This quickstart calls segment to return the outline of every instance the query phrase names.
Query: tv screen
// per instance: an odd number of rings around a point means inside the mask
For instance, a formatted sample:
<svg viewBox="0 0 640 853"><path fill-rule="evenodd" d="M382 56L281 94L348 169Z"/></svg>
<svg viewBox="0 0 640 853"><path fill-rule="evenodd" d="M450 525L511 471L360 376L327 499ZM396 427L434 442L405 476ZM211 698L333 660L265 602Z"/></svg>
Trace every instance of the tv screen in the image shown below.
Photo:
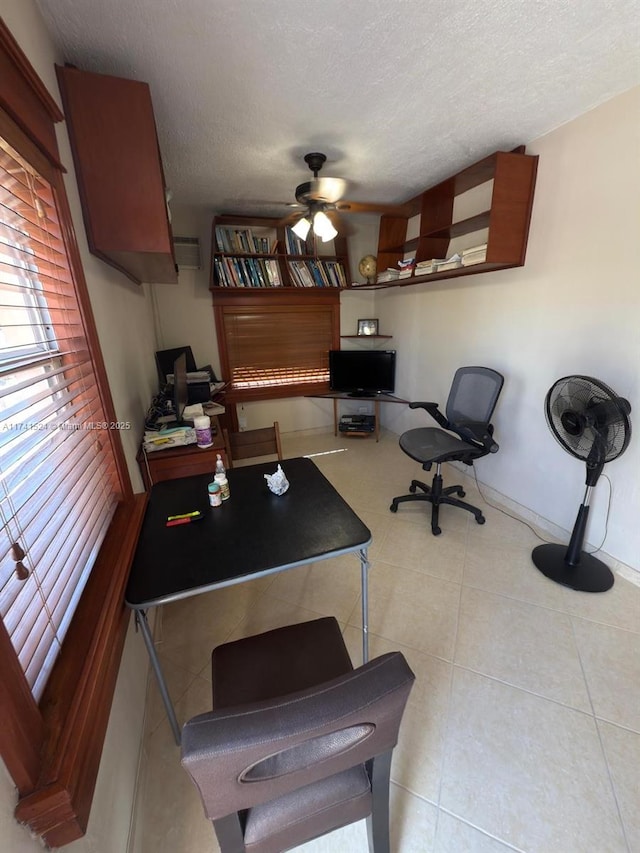
<svg viewBox="0 0 640 853"><path fill-rule="evenodd" d="M393 393L395 389L395 376L396 352L392 350L330 350L329 355L330 381L330 390L345 392L355 396L365 395L370 396L381 393Z"/></svg>

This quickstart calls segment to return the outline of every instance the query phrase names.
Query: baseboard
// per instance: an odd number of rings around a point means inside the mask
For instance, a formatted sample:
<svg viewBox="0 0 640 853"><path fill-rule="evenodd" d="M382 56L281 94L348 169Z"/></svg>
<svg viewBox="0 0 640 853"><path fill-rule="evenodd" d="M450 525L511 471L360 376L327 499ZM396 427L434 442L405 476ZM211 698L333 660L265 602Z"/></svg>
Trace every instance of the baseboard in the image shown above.
<svg viewBox="0 0 640 853"><path fill-rule="evenodd" d="M541 515L536 513L479 480L478 480L484 496L492 503L523 520L560 543L568 543L571 536L571 531L563 528ZM601 549L597 554L610 568L614 572L640 588L640 571L624 563ZM464 475L470 482L475 483L475 479L469 468L461 463L450 462L449 465ZM597 544L586 541L585 546L590 550L597 549Z"/></svg>

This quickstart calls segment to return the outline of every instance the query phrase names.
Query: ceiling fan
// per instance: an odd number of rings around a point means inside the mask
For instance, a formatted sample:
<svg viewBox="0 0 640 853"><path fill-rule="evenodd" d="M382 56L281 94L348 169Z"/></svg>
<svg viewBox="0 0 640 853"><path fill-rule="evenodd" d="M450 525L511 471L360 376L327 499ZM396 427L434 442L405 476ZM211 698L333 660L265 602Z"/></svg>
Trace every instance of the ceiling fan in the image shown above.
<svg viewBox="0 0 640 853"><path fill-rule="evenodd" d="M295 191L295 199L304 209L293 212L281 220L279 224L288 225L300 239L306 240L310 230L324 242L331 240L344 228L340 219L340 214L351 213L370 213L406 216L408 212L405 205L352 202L341 198L347 188L347 181L341 178L319 177L318 174L327 158L322 152L310 152L303 157L313 174L313 179L298 185Z"/></svg>

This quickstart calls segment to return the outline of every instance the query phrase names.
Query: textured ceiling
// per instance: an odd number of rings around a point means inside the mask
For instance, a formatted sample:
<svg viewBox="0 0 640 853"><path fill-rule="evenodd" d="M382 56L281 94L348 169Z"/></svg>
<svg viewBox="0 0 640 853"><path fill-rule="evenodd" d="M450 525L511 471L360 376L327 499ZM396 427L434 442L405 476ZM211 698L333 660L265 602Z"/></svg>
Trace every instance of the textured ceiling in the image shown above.
<svg viewBox="0 0 640 853"><path fill-rule="evenodd" d="M312 177L301 157L314 149L328 154L323 174L349 179L348 198L361 201L402 201L492 151L527 143L640 82L640 0L318 0L37 0L44 18L65 59L84 69L146 81L150 83L167 183L177 204L200 206L216 212L282 213L287 208L263 203L293 201L295 185Z"/></svg>

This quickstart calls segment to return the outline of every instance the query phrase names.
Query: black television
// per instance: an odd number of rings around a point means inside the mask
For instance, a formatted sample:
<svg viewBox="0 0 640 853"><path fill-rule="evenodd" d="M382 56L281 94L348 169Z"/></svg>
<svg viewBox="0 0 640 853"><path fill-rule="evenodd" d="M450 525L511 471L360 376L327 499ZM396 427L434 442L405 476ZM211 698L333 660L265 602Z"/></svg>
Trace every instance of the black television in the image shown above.
<svg viewBox="0 0 640 853"><path fill-rule="evenodd" d="M396 350L329 350L330 389L334 391L344 392L352 396L373 396L384 393L393 394L395 389Z"/></svg>

